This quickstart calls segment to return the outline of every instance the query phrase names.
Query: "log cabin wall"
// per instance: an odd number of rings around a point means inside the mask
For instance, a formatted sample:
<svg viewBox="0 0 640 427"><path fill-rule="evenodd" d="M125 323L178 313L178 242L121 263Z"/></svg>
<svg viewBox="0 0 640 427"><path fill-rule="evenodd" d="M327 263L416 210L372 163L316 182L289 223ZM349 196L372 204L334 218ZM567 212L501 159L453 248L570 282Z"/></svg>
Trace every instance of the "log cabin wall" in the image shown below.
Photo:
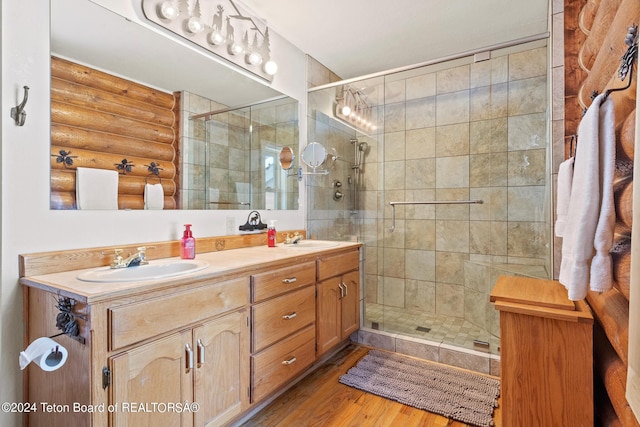
<svg viewBox="0 0 640 427"><path fill-rule="evenodd" d="M51 57L51 209L76 209L76 167L82 167L115 170L119 171L118 198L118 209L144 209L144 184L162 184L164 192L164 210L177 208L179 172L178 164L179 120L179 95L167 93L56 57Z"/></svg>
<svg viewBox="0 0 640 427"><path fill-rule="evenodd" d="M615 285L613 290L601 294L589 292L587 299L596 320L594 331L594 365L596 418L601 426L639 426L638 422L625 397L628 361L630 265L633 192L633 163L635 139L635 120L637 65L634 65L631 87L623 91L611 92L610 97L614 100L616 123L616 169L615 182L616 232L612 253ZM594 92L601 93L606 90L625 86L629 79L621 81L618 75L621 59L628 47L624 42L629 26L638 25L640 16L640 0L564 0L564 81L565 85L564 104L564 159L571 155L571 146L584 110L589 106Z"/></svg>

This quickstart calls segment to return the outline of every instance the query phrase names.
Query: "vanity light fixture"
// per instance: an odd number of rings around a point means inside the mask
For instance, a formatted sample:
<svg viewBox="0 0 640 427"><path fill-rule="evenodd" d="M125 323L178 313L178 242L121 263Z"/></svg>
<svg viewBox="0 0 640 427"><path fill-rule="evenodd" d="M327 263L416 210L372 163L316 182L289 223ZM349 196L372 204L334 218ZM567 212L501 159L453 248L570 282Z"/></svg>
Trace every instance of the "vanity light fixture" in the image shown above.
<svg viewBox="0 0 640 427"><path fill-rule="evenodd" d="M278 69L276 62L271 57L272 40L269 34L269 29L257 18L250 15L238 0L199 0L195 1L177 0L142 0L142 8L146 19L178 36L183 38L271 82Z"/></svg>
<svg viewBox="0 0 640 427"><path fill-rule="evenodd" d="M348 124L365 133L368 133L378 128L374 125L373 118L373 105L364 94L361 90L355 89L350 86L348 87L343 87L341 92L336 99L336 103L335 116Z"/></svg>

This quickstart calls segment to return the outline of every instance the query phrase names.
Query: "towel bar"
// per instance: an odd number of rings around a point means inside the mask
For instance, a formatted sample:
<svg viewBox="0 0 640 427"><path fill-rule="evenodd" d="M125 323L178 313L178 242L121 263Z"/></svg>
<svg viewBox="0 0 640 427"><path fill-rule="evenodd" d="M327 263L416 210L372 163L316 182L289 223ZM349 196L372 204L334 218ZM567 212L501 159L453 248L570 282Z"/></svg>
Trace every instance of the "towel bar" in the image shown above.
<svg viewBox="0 0 640 427"><path fill-rule="evenodd" d="M388 202L392 209L392 224L389 230L392 232L395 230L395 205L418 205L427 204L431 205L442 204L483 204L483 200L479 199L474 200L470 200L448 201L425 201L403 202Z"/></svg>

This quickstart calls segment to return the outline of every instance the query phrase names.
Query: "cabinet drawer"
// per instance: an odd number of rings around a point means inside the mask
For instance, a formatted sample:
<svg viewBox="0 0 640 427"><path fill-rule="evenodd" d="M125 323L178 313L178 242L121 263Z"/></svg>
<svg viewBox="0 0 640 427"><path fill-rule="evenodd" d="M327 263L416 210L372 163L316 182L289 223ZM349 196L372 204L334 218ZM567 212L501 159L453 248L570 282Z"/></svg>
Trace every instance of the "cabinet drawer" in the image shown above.
<svg viewBox="0 0 640 427"><path fill-rule="evenodd" d="M317 260L318 268L318 281L321 281L327 278L342 274L359 268L359 250L355 250L349 252L321 258Z"/></svg>
<svg viewBox="0 0 640 427"><path fill-rule="evenodd" d="M143 340L211 317L247 305L249 289L248 276L237 279L216 283L190 290L109 309L110 335L110 349L114 350Z"/></svg>
<svg viewBox="0 0 640 427"><path fill-rule="evenodd" d="M256 305L252 307L253 334L252 351L257 352L303 327L315 322L315 286L309 286Z"/></svg>
<svg viewBox="0 0 640 427"><path fill-rule="evenodd" d="M260 400L306 368L315 360L315 325L310 325L302 330L261 352L251 357L253 382L252 403Z"/></svg>
<svg viewBox="0 0 640 427"><path fill-rule="evenodd" d="M315 282L315 263L312 261L302 264L283 268L251 276L252 286L252 301L257 302L312 284Z"/></svg>

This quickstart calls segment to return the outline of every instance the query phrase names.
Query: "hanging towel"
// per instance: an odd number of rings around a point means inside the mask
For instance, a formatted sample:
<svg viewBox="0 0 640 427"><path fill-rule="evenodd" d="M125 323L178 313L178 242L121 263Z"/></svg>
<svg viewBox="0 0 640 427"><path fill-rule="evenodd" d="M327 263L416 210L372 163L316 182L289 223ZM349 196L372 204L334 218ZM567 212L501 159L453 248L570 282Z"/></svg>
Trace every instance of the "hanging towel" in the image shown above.
<svg viewBox="0 0 640 427"><path fill-rule="evenodd" d="M560 163L558 172L557 185L556 213L555 234L558 237L563 237L566 225L568 208L571 195L571 190L573 175L574 158L572 157Z"/></svg>
<svg viewBox="0 0 640 427"><path fill-rule="evenodd" d="M600 145L599 157L600 171L600 185L601 199L598 223L595 231L594 246L596 252L591 264L590 279L590 290L598 292L610 291L613 285L612 259L610 253L613 243L615 223L615 211L613 191L613 184L615 168L615 158L616 154L614 102L608 97L600 107L599 139Z"/></svg>
<svg viewBox="0 0 640 427"><path fill-rule="evenodd" d="M600 94L595 98L580 122L578 129L580 146L576 153L570 199L567 214L568 221L565 226L562 248L562 258L559 276L559 281L568 289L568 296L571 301L585 299L589 285L590 262L593 256L595 232L599 217L601 196L600 187L600 171L599 140L600 108L605 94ZM605 105L608 109L609 101Z"/></svg>
<svg viewBox="0 0 640 427"><path fill-rule="evenodd" d="M160 210L164 208L164 192L162 184L148 184L148 182L145 186L144 195L144 209L153 209Z"/></svg>
<svg viewBox="0 0 640 427"><path fill-rule="evenodd" d="M114 210L118 210L118 175L117 171L78 167L76 171L76 199L77 209L86 210L109 209Z"/></svg>

